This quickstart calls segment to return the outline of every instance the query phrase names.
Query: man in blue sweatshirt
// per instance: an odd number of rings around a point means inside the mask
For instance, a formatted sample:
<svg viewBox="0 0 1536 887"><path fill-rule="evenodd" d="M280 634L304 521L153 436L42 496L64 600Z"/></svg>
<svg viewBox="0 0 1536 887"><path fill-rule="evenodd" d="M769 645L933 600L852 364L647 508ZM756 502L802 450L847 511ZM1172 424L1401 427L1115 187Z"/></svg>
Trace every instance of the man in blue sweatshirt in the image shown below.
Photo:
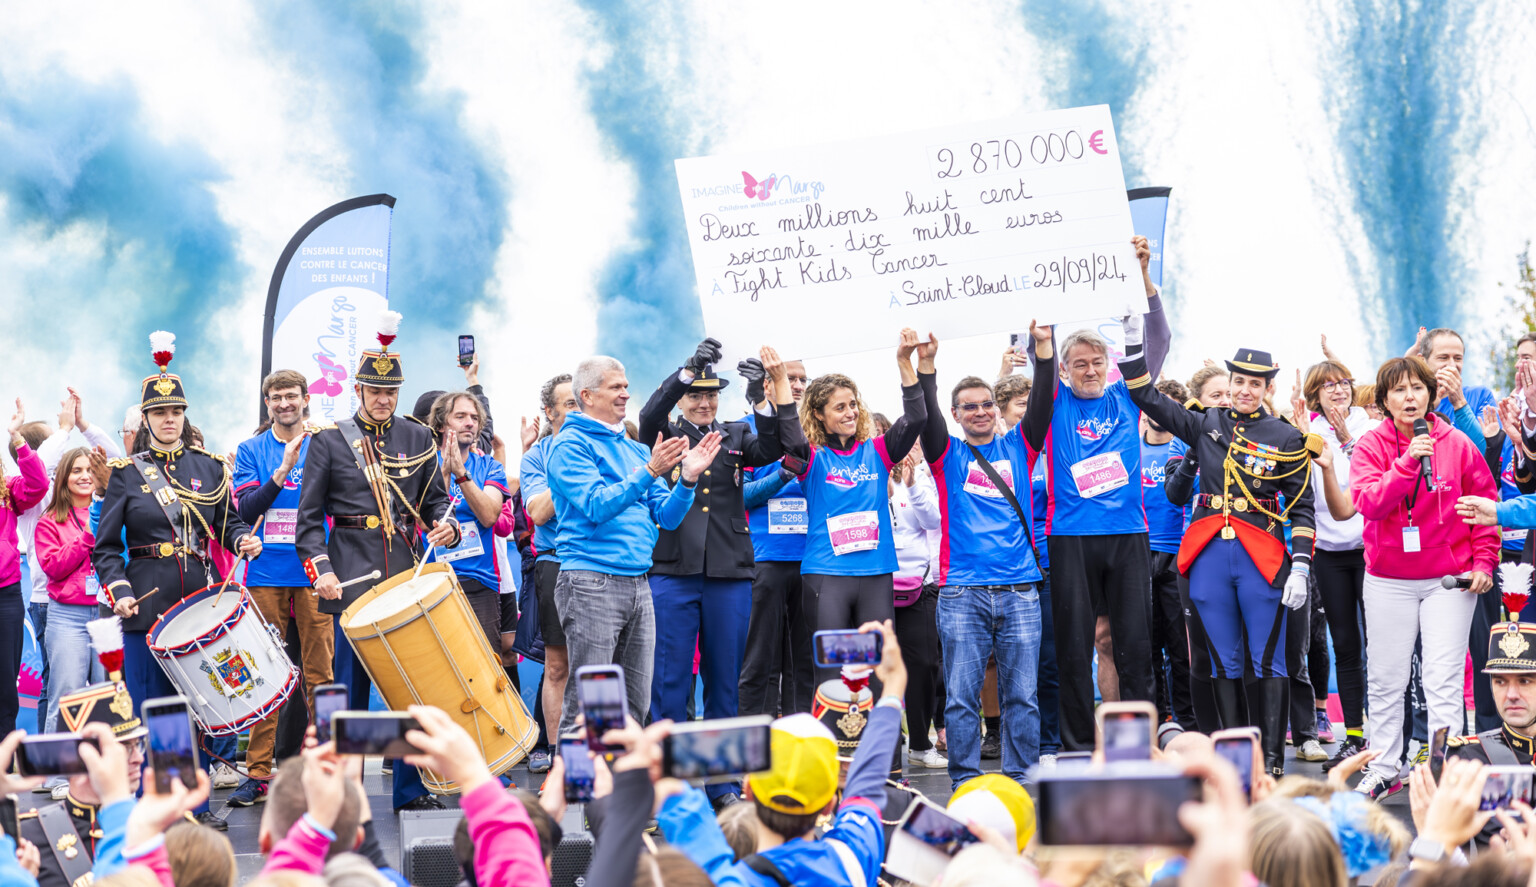
<svg viewBox="0 0 1536 887"><path fill-rule="evenodd" d="M691 448L683 436L659 441L652 449L626 437L624 424L629 385L623 365L612 357L598 356L582 361L571 379L579 410L566 418L548 453L547 477L556 512L561 571L554 591L572 674L585 665L617 663L625 670L627 699L631 714L649 711L656 630L648 577L659 528L677 529L692 505L696 482L718 453L721 435L712 431ZM576 681L567 682L559 734L571 730L578 707ZM670 488L656 480L676 468L678 484Z"/></svg>
<svg viewBox="0 0 1536 887"><path fill-rule="evenodd" d="M886 802L885 782L900 734L907 677L892 621L864 623L860 632L880 631L883 635L882 661L874 669L884 692L870 713L848 772L840 804L837 795L839 765L836 742L828 728L808 714L794 714L774 722L772 732L772 770L747 777L748 798L756 805L757 852L736 863L703 790L669 779L658 782L655 795L662 803L656 818L666 840L703 868L718 887L772 887L788 883L801 887L863 887L875 884L886 852L881 814ZM818 839L815 828L821 816L836 811L835 819Z"/></svg>

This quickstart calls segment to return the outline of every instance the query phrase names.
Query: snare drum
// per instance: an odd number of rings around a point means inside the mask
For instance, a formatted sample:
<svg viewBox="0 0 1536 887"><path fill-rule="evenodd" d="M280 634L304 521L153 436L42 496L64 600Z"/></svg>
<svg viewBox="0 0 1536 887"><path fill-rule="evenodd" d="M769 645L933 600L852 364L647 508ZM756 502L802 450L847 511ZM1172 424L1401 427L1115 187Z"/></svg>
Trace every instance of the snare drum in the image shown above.
<svg viewBox="0 0 1536 887"><path fill-rule="evenodd" d="M221 593L218 585L193 592L160 616L147 635L148 647L172 682L187 699L193 715L205 733L218 736L238 734L277 711L298 685L299 672L245 588L231 582Z"/></svg>
<svg viewBox="0 0 1536 887"><path fill-rule="evenodd" d="M537 740L536 726L493 651L449 564L431 563L416 577L407 571L385 581L355 600L341 616L341 628L385 702L395 711L415 703L441 708L474 738L493 775L500 775L522 761ZM423 768L422 780L433 793L457 793L458 785Z"/></svg>

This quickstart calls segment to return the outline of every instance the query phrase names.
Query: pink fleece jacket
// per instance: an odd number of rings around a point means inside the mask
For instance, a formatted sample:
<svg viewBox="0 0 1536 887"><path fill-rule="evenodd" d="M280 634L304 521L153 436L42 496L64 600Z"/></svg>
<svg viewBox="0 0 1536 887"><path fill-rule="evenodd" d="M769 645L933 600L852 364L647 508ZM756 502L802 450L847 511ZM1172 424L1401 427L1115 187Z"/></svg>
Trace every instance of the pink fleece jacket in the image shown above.
<svg viewBox="0 0 1536 887"><path fill-rule="evenodd" d="M460 802L468 821L470 838L475 848L475 866L476 880L480 887L546 887L550 882L544 863L537 833L522 803L503 790L499 782L494 779L461 796Z"/></svg>
<svg viewBox="0 0 1536 887"><path fill-rule="evenodd" d="M47 577L47 588L50 598L63 604L80 605L95 605L96 599L95 592L89 587L95 571L90 558L95 539L89 528L89 512L87 508L74 508L71 515L62 522L55 520L51 512L46 512L39 518L34 537L38 561Z"/></svg>
<svg viewBox="0 0 1536 887"><path fill-rule="evenodd" d="M322 873L328 852L335 837L334 832L322 826L307 813L294 822L286 836L273 847L261 872L264 875L285 870L300 871L318 876Z"/></svg>
<svg viewBox="0 0 1536 887"><path fill-rule="evenodd" d="M1360 437L1351 457L1350 493L1355 506L1365 519L1364 541L1367 572L1375 576L1396 579L1430 579L1474 570L1494 575L1501 538L1496 527L1468 526L1453 509L1459 497L1469 495L1498 499L1497 487L1482 452L1461 432L1433 412L1429 418L1434 449L1431 458L1435 488L1426 490L1419 459L1407 454L1411 436L1402 434L1390 419ZM1419 552L1407 552L1404 545L1404 530L1410 523L1407 502L1417 489L1410 524L1419 529Z"/></svg>
<svg viewBox="0 0 1536 887"><path fill-rule="evenodd" d="M8 490L8 502L0 507L0 588L19 583L21 578L17 528L18 516L40 502L48 490L48 477L42 461L24 442L18 447L16 459L20 475L2 479Z"/></svg>
<svg viewBox="0 0 1536 887"><path fill-rule="evenodd" d="M173 877L163 836L159 836L140 848L134 848L124 852L124 860L129 866L138 865L148 868L163 887L176 887Z"/></svg>

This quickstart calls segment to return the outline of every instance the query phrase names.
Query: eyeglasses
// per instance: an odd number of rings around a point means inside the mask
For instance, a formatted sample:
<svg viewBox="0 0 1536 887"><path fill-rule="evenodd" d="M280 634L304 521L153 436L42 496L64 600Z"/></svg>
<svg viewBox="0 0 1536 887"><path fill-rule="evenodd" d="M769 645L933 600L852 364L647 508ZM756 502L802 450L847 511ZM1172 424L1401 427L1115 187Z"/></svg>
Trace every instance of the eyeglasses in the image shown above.
<svg viewBox="0 0 1536 887"><path fill-rule="evenodd" d="M300 394L294 393L292 394L272 394L267 396L266 400L270 403L280 404L289 403L297 403L302 402L304 396Z"/></svg>
<svg viewBox="0 0 1536 887"><path fill-rule="evenodd" d="M1343 379L1326 382L1322 384L1321 390L1325 392L1332 392L1341 388L1352 388L1355 380L1349 379Z"/></svg>
<svg viewBox="0 0 1536 887"><path fill-rule="evenodd" d="M958 410L963 413L972 413L978 410L993 410L996 406L995 401L990 400L978 403L966 403L958 405Z"/></svg>

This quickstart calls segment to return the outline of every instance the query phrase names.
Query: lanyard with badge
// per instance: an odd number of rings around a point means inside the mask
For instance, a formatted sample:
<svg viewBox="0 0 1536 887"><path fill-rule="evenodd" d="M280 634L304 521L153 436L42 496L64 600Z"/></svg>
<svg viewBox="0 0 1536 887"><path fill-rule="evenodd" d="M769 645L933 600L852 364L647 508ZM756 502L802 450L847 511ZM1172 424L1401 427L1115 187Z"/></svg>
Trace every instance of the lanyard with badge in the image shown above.
<svg viewBox="0 0 1536 887"><path fill-rule="evenodd" d="M93 598L100 598L99 580L92 560L88 556L85 565L88 570L86 578L86 593ZM88 531L82 523L75 511L71 509L69 517L73 525L84 535L89 535Z"/></svg>
<svg viewBox="0 0 1536 887"><path fill-rule="evenodd" d="M1426 490L1432 489L1428 478L1423 476L1422 472L1416 472L1415 483L1406 504L1407 510L1407 524L1403 529L1403 549L1405 553L1417 553L1421 551L1420 528L1413 525L1414 517L1413 512L1420 489L1420 480L1422 480ZM1396 441L1399 459L1403 451L1401 441Z"/></svg>

